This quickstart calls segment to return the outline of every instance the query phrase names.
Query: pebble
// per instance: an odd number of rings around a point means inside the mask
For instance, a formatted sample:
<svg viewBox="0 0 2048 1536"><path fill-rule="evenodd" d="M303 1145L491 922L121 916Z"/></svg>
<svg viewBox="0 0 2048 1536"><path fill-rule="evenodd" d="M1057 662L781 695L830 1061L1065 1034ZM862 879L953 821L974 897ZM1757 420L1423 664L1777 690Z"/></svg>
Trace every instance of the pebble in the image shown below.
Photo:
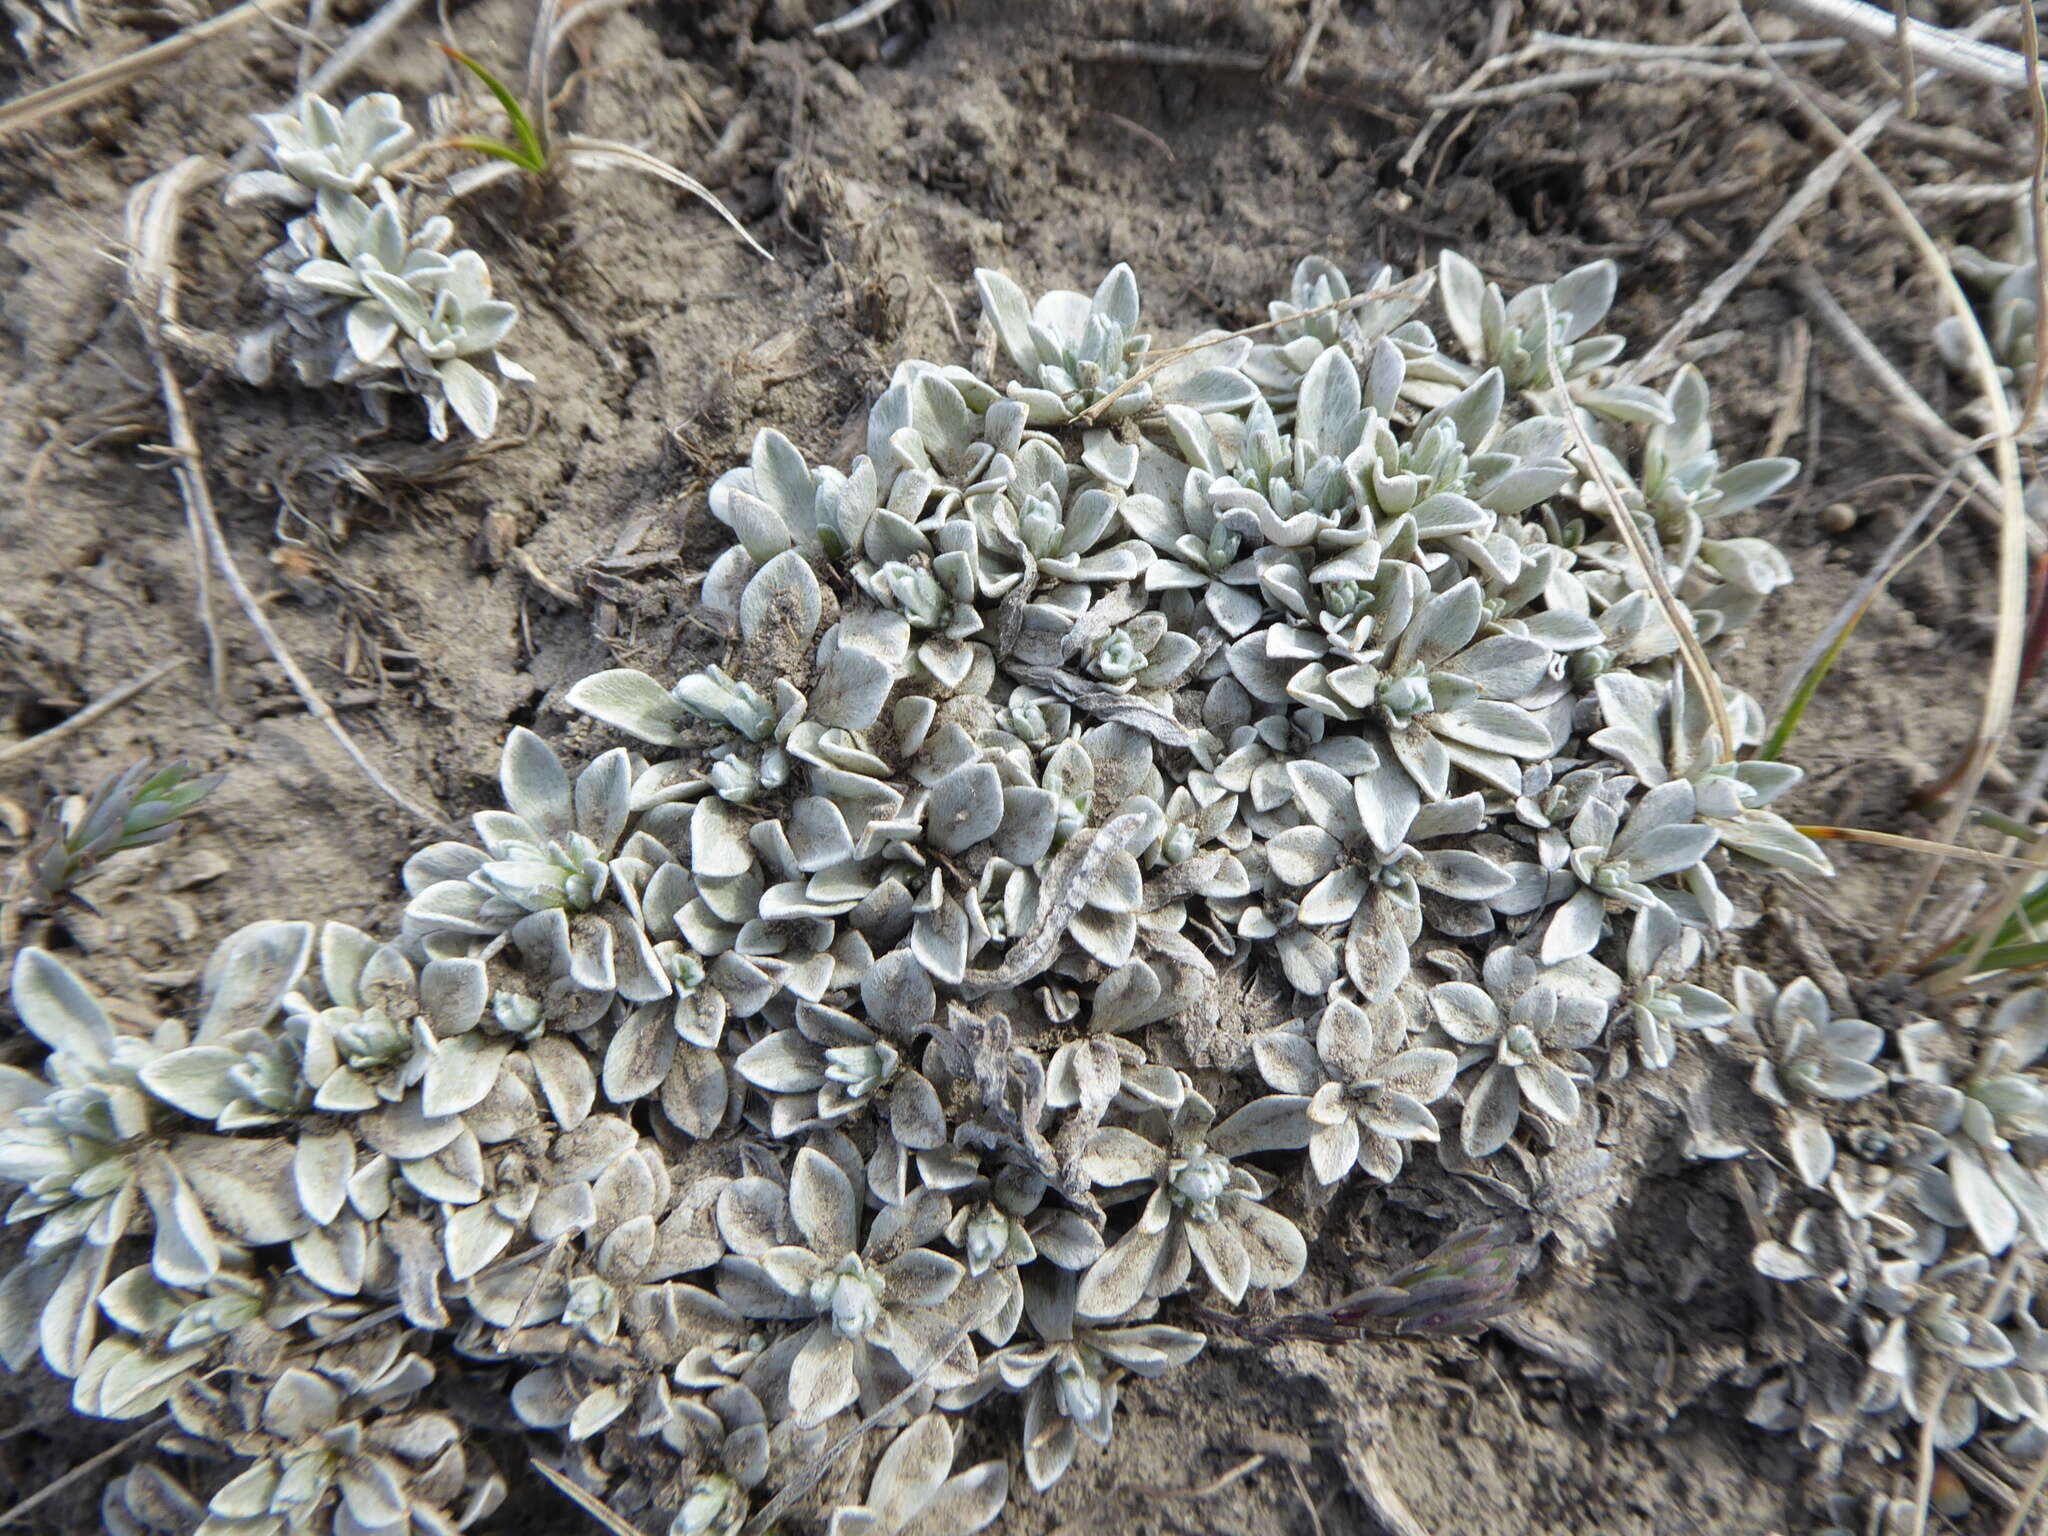
<svg viewBox="0 0 2048 1536"><path fill-rule="evenodd" d="M1835 534L1847 533L1854 528L1858 520L1858 514L1855 508L1846 502L1835 502L1824 507L1819 514L1820 525L1825 531Z"/></svg>

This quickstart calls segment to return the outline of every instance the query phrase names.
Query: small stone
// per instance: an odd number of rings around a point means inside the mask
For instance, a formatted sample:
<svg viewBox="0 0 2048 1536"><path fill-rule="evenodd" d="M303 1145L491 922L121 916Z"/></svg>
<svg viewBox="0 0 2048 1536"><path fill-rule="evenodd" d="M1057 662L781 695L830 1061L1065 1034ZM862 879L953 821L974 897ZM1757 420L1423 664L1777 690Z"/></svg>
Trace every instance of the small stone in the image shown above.
<svg viewBox="0 0 2048 1536"><path fill-rule="evenodd" d="M202 849L183 856L173 864L164 877L164 889L179 891L194 889L209 883L228 873L233 866L228 858L216 850Z"/></svg>
<svg viewBox="0 0 2048 1536"><path fill-rule="evenodd" d="M1824 507L1819 515L1820 526L1826 531L1833 534L1845 534L1856 526L1859 516L1855 508L1846 502L1835 502Z"/></svg>

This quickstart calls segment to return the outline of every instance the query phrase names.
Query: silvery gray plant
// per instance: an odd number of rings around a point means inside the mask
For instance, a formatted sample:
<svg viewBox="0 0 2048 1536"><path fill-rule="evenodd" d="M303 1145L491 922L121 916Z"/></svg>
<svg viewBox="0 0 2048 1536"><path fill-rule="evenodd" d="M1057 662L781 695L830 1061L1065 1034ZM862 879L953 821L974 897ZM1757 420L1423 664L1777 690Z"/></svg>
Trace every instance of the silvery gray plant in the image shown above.
<svg viewBox="0 0 2048 1536"><path fill-rule="evenodd" d="M1803 976L1781 986L1746 966L1736 971L1732 1008L1706 1007L1700 1025L1745 1067L1761 1114L1730 1119L1744 1129L1709 1155L1737 1159L1750 1183L1748 1199L1763 1234L1750 1259L1759 1274L1785 1287L1789 1322L1743 1375L1756 1389L1751 1422L1797 1435L1831 1478L1854 1452L1885 1461L1907 1456L1920 1435L1947 1451L1983 1438L2009 1454L2038 1451L2048 1413L2048 1354L2037 1315L2038 1269L2018 1244L2039 1245L2048 1197L2043 1171L2048 1090L2038 1065L2048 1018L2048 992L2031 979L1971 1016L1915 1019L1893 1028L1839 1015L1818 984Z"/></svg>
<svg viewBox="0 0 2048 1536"><path fill-rule="evenodd" d="M531 384L533 375L498 350L518 318L515 306L494 296L488 266L474 250L447 251L455 229L444 215L415 220L411 198L391 181L416 137L395 97L375 92L338 109L309 92L294 112L259 116L274 168L242 173L229 182L228 202L272 205L291 213L281 242L258 266L275 316L241 341L237 362L246 381L267 384L282 357L303 386L347 385L356 388L380 425L387 421L392 395L418 396L435 440L447 438L449 410L476 439L492 435L499 406L499 380Z"/></svg>
<svg viewBox="0 0 2048 1536"><path fill-rule="evenodd" d="M4 0L0 7L10 27L15 48L22 58L33 60L60 44L65 37L77 38L84 35L86 23L79 0Z"/></svg>
<svg viewBox="0 0 2048 1536"><path fill-rule="evenodd" d="M2033 248L2033 222L2023 201L2015 204L2011 233L2000 248L1988 253L1964 246L1954 252L1955 272L1975 294L1986 340L2004 382L2025 384L2036 364L2036 310L2039 280L2039 254ZM1969 378L1972 366L1960 316L1949 316L1936 323L1932 336L1945 364L1960 377Z"/></svg>
<svg viewBox="0 0 2048 1536"><path fill-rule="evenodd" d="M862 1414L892 1403L887 1443L831 1529L964 1536L994 1521L1012 1486L1005 1460L954 1471L952 1413L1016 1413L1025 1483L1044 1490L1110 1442L1120 1388L1193 1359L1192 1310L1298 1284L1335 1185L1494 1169L1528 1183L1593 1146L1608 1097L1725 1038L1795 1110L1876 1068L1863 1033L1747 988L1732 1009L1688 977L1722 942L1730 868L1827 870L1775 809L1797 771L1729 759L1760 732L1754 703L1726 694L1739 742L1720 742L1687 690L1674 632L1611 524L1560 412L1580 410L1633 489L1613 514L1641 518L1703 638L1736 630L1777 582L1766 554L1737 584L1698 520L1767 492L1779 469L1720 470L1695 374L1661 395L1612 383L1620 339L1595 336L1617 282L1605 263L1510 300L1450 257L1412 278L1304 262L1266 333L1155 347L1127 266L1087 295L976 275L1013 381L913 359L892 372L850 465L817 465L771 430L706 498L735 541L701 578L700 617L731 644L662 676L622 663L563 691L601 749L581 766L525 725L502 743L499 808L409 859L397 933L271 922L230 937L209 968L195 1020L138 1029L40 949L16 963L13 1006L48 1054L42 1068L0 1067L0 1165L31 1252L0 1285L0 1358L72 1375L83 1412L167 1405L189 1437L241 1458L224 1483L192 1492L214 1533L460 1528L501 1486L443 1433L471 1361L505 1365L523 1430L579 1484L689 1536L737 1531ZM473 259L391 185L410 141L388 97L269 122L274 167L235 188L297 215L270 280L286 311L278 346L312 377L418 394L488 431L477 387L511 318ZM1885 1231L1902 1255L1943 1227L1943 1189L2008 1176L1994 1143L2032 1122L2005 1082L2038 1054L1955 1079L1912 1186L1936 1213ZM123 1522L176 1497L144 1479L113 1501ZM1373 1299L1425 1333L1435 1291ZM1443 355L1424 315L1442 297L1462 356ZM1877 1168L1847 1145L1819 1186ZM1488 1270L1496 1311L1519 1265ZM1952 1332L1930 1305L1913 1339Z"/></svg>

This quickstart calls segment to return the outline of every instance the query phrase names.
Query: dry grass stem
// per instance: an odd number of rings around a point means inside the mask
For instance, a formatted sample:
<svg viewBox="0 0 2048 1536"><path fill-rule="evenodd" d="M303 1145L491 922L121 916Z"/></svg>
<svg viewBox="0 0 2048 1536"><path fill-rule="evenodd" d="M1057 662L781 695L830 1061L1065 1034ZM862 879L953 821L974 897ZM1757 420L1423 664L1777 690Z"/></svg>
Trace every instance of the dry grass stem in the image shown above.
<svg viewBox="0 0 2048 1536"><path fill-rule="evenodd" d="M2036 420L2042 401L2044 380L2048 380L2048 101L2044 101L2041 74L2041 48L2035 0L2021 0L2020 9L2024 44L2033 159L2028 194L2028 215L2035 261L2035 360L2019 421L2031 427Z"/></svg>
<svg viewBox="0 0 2048 1536"><path fill-rule="evenodd" d="M1169 142L1153 130L1122 114L1103 108L1088 108L1090 115L1097 116L1114 123L1158 149L1170 163L1179 158Z"/></svg>
<svg viewBox="0 0 2048 1536"><path fill-rule="evenodd" d="M1745 281L1782 237L1811 209L1827 198L1858 154L1901 114L1903 103L1891 100L1875 109L1809 174L1736 262L1703 289L1645 355L1621 368L1617 377L1624 383L1651 379L1677 361L1677 347L1701 326L1707 323ZM1780 52L1759 43L1770 70L1753 71L1765 85L1784 75L1774 62ZM1935 65L1921 74L1916 84L1924 86L1938 78L1941 69ZM1976 26L1988 26L1990 17L1980 17Z"/></svg>
<svg viewBox="0 0 2048 1536"><path fill-rule="evenodd" d="M814 25L811 35L820 37L833 36L852 31L887 14L901 0L865 0L853 10L839 17Z"/></svg>
<svg viewBox="0 0 2048 1536"><path fill-rule="evenodd" d="M1991 183L1946 182L1906 188L1904 194L1908 201L1917 205L1944 206L1980 206L2014 201L2028 194L2033 184L2030 180Z"/></svg>
<svg viewBox="0 0 2048 1536"><path fill-rule="evenodd" d="M1849 141L1856 149L1838 149L1814 168L1758 234L1740 258L1709 283L1644 354L1618 372L1620 382L1633 382L1656 376L1659 371L1675 363L1678 346L1715 315L1783 237L1806 213L1825 199L1849 168L1855 150L1873 140L1899 109L1899 103L1889 102L1877 109L1855 129Z"/></svg>
<svg viewBox="0 0 2048 1536"><path fill-rule="evenodd" d="M297 89L301 92L324 93L343 80L365 61L369 55L420 9L425 0L387 0L377 11L355 29ZM265 157L260 143L252 142L239 151L229 167L233 171L243 171L255 166Z"/></svg>
<svg viewBox="0 0 2048 1536"><path fill-rule="evenodd" d="M1795 316L1783 337L1780 356L1779 403L1767 435L1763 457L1778 457L1801 424L1810 381L1811 329L1803 316Z"/></svg>
<svg viewBox="0 0 2048 1536"><path fill-rule="evenodd" d="M1950 1366L1939 1378L1939 1384L1932 1394L1933 1411L1929 1412L1922 1423L1916 1449L1915 1512L1904 1536L1925 1536L1930 1509L1934 1468L1933 1436L1942 1416L1942 1409L1961 1367ZM2022 1237L2014 1242L1975 1315L1986 1322L1998 1313L2009 1294L2025 1251L2026 1240Z"/></svg>
<svg viewBox="0 0 2048 1536"><path fill-rule="evenodd" d="M2026 84L2026 68L2019 54L1925 22L1907 18L1903 26L1910 45L1919 56L1956 77L2015 91ZM1856 0L1772 0L1774 7L1840 35L1878 47L1893 43L1901 27L1893 11Z"/></svg>
<svg viewBox="0 0 2048 1536"><path fill-rule="evenodd" d="M1972 507L1989 526L2002 526L2005 498L1998 478L1978 460L1979 444L1948 424L1890 362L1834 298L1817 272L1804 264L1794 271L1792 285L1837 340L1870 374L1907 422L1929 439L1942 458L1958 464L1973 496ZM2048 550L2048 536L2030 524L2026 531L2027 546L2037 554Z"/></svg>
<svg viewBox="0 0 2048 1536"><path fill-rule="evenodd" d="M22 761L55 745L145 691L171 672L185 665L187 658L174 657L127 681L88 704L57 724L35 735L0 748L0 766Z"/></svg>
<svg viewBox="0 0 2048 1536"><path fill-rule="evenodd" d="M1198 1486L1183 1488L1171 1488L1153 1485L1131 1485L1122 1490L1127 1493L1149 1498L1189 1498L1201 1500L1211 1497L1253 1473L1266 1463L1267 1457L1262 1453L1253 1453L1217 1477Z"/></svg>
<svg viewBox="0 0 2048 1536"><path fill-rule="evenodd" d="M746 1536L768 1536L777 1520L813 1489L826 1472L874 1426L883 1422L923 1389L928 1378L990 1315L991 1309L984 1307L949 1333L928 1364L902 1389L793 1474L778 1493L749 1519L744 1529Z"/></svg>
<svg viewBox="0 0 2048 1536"><path fill-rule="evenodd" d="M1065 53L1068 59L1097 62L1131 62L1240 71L1263 72L1270 62L1266 55L1236 50L1208 49L1130 39L1080 39L1067 46Z"/></svg>
<svg viewBox="0 0 2048 1536"><path fill-rule="evenodd" d="M2025 635L2029 543L2034 535L2026 516L2013 423L2005 391L1983 330L1949 263L1891 181L1860 148L1851 148L1859 171L1912 246L1948 307L1959 319L1975 380L1989 414L1999 489L1997 616L1988 681L1977 733L1940 841L1954 844L2010 721L2018 685ZM1848 144L1847 138L1773 58L1758 53L1787 96L1825 137ZM1943 866L1938 857L1921 875L1896 931L1902 937ZM1762 48L1740 0L1730 0L1731 12L1748 39ZM1924 1532L1925 1502L1918 1521Z"/></svg>
<svg viewBox="0 0 2048 1536"><path fill-rule="evenodd" d="M348 76L377 48L421 8L424 0L387 0L376 12L352 31L346 39L307 80L305 89L317 94L329 90Z"/></svg>
<svg viewBox="0 0 2048 1536"><path fill-rule="evenodd" d="M2044 1452L2034 1466L2026 1484L2021 1490L2006 1523L2001 1529L2000 1536L2021 1536L2044 1487L2048 1485L2048 1450Z"/></svg>
<svg viewBox="0 0 2048 1536"><path fill-rule="evenodd" d="M1335 8L1335 0L1313 0L1307 25L1292 64L1283 80L1283 84L1289 89L1299 89L1304 83L1317 45Z"/></svg>
<svg viewBox="0 0 2048 1536"><path fill-rule="evenodd" d="M1533 32L1519 57L1525 60L1553 52L1622 59L1683 59L1705 61L1746 61L1755 55L1745 44L1648 44L1599 38L1579 37L1540 30ZM1772 56L1780 58L1825 56L1841 52L1848 46L1845 40L1839 39L1796 40L1765 45Z"/></svg>
<svg viewBox="0 0 2048 1536"><path fill-rule="evenodd" d="M1955 474L1953 469L1915 511L1872 568L1792 671L1771 715L1777 725L1761 756L1776 759L1797 723L1797 710L1802 712L1850 635L1894 578L1932 545L1966 502L1959 499L1918 543L1911 543L1953 485Z"/></svg>
<svg viewBox="0 0 2048 1536"><path fill-rule="evenodd" d="M1510 69L1556 53L1625 60L1693 60L1707 62L1750 58L1751 51L1741 45L1691 44L1653 45L1605 39L1574 37L1538 29L1515 53L1491 52L1449 95L1456 96L1474 91L1486 81ZM1410 142L1397 166L1404 178L1414 175L1426 150L1453 110L1443 107L1433 111ZM1768 45L1775 55L1794 57L1840 52L1846 45L1842 39L1821 39Z"/></svg>
<svg viewBox="0 0 2048 1536"><path fill-rule="evenodd" d="M1909 118L1917 115L1918 105L1911 19L1908 0L1893 0L1895 46L1899 55L1904 114Z"/></svg>
<svg viewBox="0 0 2048 1536"><path fill-rule="evenodd" d="M583 1488L557 1469L536 1457L529 1457L529 1464L552 1486L561 1493L601 1527L616 1536L642 1536L638 1529L615 1512L598 1496Z"/></svg>
<svg viewBox="0 0 2048 1536"><path fill-rule="evenodd" d="M1415 1517L1369 1449L1347 1459L1347 1470L1355 1491L1389 1536L1433 1536Z"/></svg>
<svg viewBox="0 0 2048 1536"><path fill-rule="evenodd" d="M173 1421L166 1415L136 1431L99 1453L78 1464L0 1514L0 1529L14 1523L73 1484L115 1461L122 1455L161 1434Z"/></svg>
<svg viewBox="0 0 2048 1536"><path fill-rule="evenodd" d="M1849 828L1820 825L1801 825L1796 829L1805 836L1818 840L1838 840L1923 854L2000 869L2034 871L2037 867L2030 860L1997 854L1950 842L1944 842L1870 829Z"/></svg>
<svg viewBox="0 0 2048 1536"><path fill-rule="evenodd" d="M1978 974L1985 955L2006 923L2020 908L2029 890L2048 866L2048 839L2034 842L2022 862L2023 868L2015 870L2007 879L1999 901L1976 925L1976 932L1968 952L1957 970L1959 979L1966 979ZM2009 851L2014 840L2007 837L2006 842Z"/></svg>
<svg viewBox="0 0 2048 1536"><path fill-rule="evenodd" d="M394 787L367 757L282 642L256 594L248 587L228 546L213 507L201 449L180 383L163 340L163 329L177 322L177 288L174 255L182 201L188 191L219 174L203 157L192 156L141 184L130 195L127 212L130 302L156 365L175 456L174 469L190 513L199 521L216 564L248 618L306 706L376 789L427 826L452 835L456 833L445 816L412 800Z"/></svg>
<svg viewBox="0 0 2048 1536"><path fill-rule="evenodd" d="M1588 434L1577 407L1572 404L1554 349L1547 351L1552 385L1560 403L1559 414L1570 424L1579 449L1599 487L1611 520L1643 571L1678 641L1681 660L1705 703L1718 737L1719 760L1732 759L1738 745L1719 680L1687 615L1666 580L1661 550L1652 550L1605 467ZM1546 334L1554 333L1555 321L1547 292L1542 305Z"/></svg>
<svg viewBox="0 0 2048 1536"><path fill-rule="evenodd" d="M1676 58L1623 61L1577 69L1559 71L1497 86L1462 89L1426 98L1425 105L1442 112L1510 104L1542 95L1614 84L1646 84L1681 77L1758 86L1769 85L1769 77L1753 67Z"/></svg>
<svg viewBox="0 0 2048 1536"><path fill-rule="evenodd" d="M240 5L143 48L67 79L25 94L0 107L0 135L22 131L47 118L71 110L168 65L185 54L258 19L275 20L273 10L282 10L288 0L246 0Z"/></svg>

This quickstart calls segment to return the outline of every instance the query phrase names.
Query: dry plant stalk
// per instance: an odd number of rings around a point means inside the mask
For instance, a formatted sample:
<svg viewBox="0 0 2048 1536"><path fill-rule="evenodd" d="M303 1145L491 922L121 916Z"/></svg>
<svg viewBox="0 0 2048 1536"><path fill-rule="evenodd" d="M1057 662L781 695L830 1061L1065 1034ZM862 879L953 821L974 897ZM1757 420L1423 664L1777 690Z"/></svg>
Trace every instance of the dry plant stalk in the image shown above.
<svg viewBox="0 0 2048 1536"><path fill-rule="evenodd" d="M2027 527L2013 419L1988 341L1948 262L1896 187L1859 147L1852 151L1859 170L1904 233L1951 308L1960 318L1974 373L1992 423L1992 445L2001 491L1998 567L1999 608L1988 683L1980 722L1955 804L1945 822L1941 841L1953 845L2010 722L2019 679L2024 635L2027 573ZM1731 14L1790 99L1825 136L1846 144L1848 139L1762 47L1741 0L1730 0ZM1932 1434L1953 1377L1952 1371L1933 1398L1938 1410L1927 1415L1918 1447L1913 1518L1907 1536L1925 1536L1933 1477ZM1901 937L1946 861L1939 855L1923 873L1895 932ZM1988 1316L2008 1286L2022 1248L2016 1245L1984 1311ZM1843 5L1848 0L1801 0L1801 4Z"/></svg>
<svg viewBox="0 0 2048 1536"><path fill-rule="evenodd" d="M145 691L171 672L185 665L188 658L174 657L119 685L43 732L0 748L0 765L7 765L27 758L55 745Z"/></svg>
<svg viewBox="0 0 2048 1536"><path fill-rule="evenodd" d="M2039 865L2026 859L2000 855L1966 846L1869 829L1803 824L1795 827L1801 834L1817 840L1839 840L1926 854L1994 868L2026 872L2037 872Z"/></svg>
<svg viewBox="0 0 2048 1536"><path fill-rule="evenodd" d="M2041 73L2041 47L2035 0L2021 0L2020 8L2026 61L2029 116L2033 132L2033 156L2028 198L2028 213L2036 266L2035 323L2035 362L2019 418L2022 424L2032 425L2039 413L2048 376L2048 265L2042 254L2048 251L2048 100L2044 100Z"/></svg>
<svg viewBox="0 0 2048 1536"><path fill-rule="evenodd" d="M1910 116L1910 106L1894 99L1877 107L1808 175L1737 260L1710 283L1644 355L1623 367L1617 377L1625 383L1650 378L1674 361L1680 345L1716 313L1798 220L1828 196L1858 153L1904 112ZM1939 64L1907 79L1908 89L1925 88L1941 76ZM1972 31L1988 26L1996 13L1988 13L1973 23ZM1766 46L1770 60L1783 55L1783 46ZM1761 80L1768 85L1774 77L1763 72Z"/></svg>
<svg viewBox="0 0 2048 1536"><path fill-rule="evenodd" d="M1852 148L1854 163L1910 242L1953 312L1960 317L1978 389L1986 403L1992 425L1992 447L2000 488L2000 521L1998 537L1998 619L1982 716L1954 806L1944 825L1940 841L1953 845L2010 722L2019 678L2024 637L2029 529L2023 498L2014 425L2006 395L1985 335L1950 265L1895 186L1861 148ZM1731 14L1789 98L1824 137L1848 146L1848 139L1764 49L1740 0L1730 0ZM1902 937L1943 866L1938 857L1923 873L1894 933Z"/></svg>
<svg viewBox="0 0 2048 1536"><path fill-rule="evenodd" d="M1732 760L1736 750L1736 738L1719 680L1685 612L1666 580L1660 552L1652 551L1601 460L1570 397L1555 351L1547 352L1551 383L1562 405L1561 414L1569 425L1607 504L1610 517L1647 578L1665 616L1678 641L1680 657L1706 705L1718 740L1719 760ZM1547 332L1555 333L1555 318L1546 292L1543 309Z"/></svg>
<svg viewBox="0 0 2048 1536"><path fill-rule="evenodd" d="M164 330L177 325L177 286L174 255L183 199L192 188L216 177L219 171L202 156L191 156L139 185L129 196L126 227L129 252L129 301L156 365L175 455L174 468L190 514L203 530L207 547L246 615L308 709L319 720L374 787L400 807L437 831L454 831L446 817L407 798L369 760L290 653L233 558L213 508L201 450L182 389L164 342Z"/></svg>
<svg viewBox="0 0 2048 1536"><path fill-rule="evenodd" d="M812 36L823 37L839 35L853 31L866 24L880 19L897 5L900 0L864 0L864 2L843 15L817 24L812 29Z"/></svg>
<svg viewBox="0 0 2048 1536"><path fill-rule="evenodd" d="M1977 458L1981 445L1949 425L1925 400L1846 313L1815 270L1803 264L1794 271L1791 284L1850 355L1866 369L1896 407L1901 418L1924 435L1963 476L1970 494L1968 505L1989 527L2003 527L2004 501L1999 479ZM2030 553L2048 552L2048 536L2029 520L2025 532Z"/></svg>
<svg viewBox="0 0 2048 1536"><path fill-rule="evenodd" d="M2008 50L1859 0L1771 0L1775 8L1793 14L1843 36L1880 47L1905 39L1905 44L1937 66L1958 77L2008 90L2019 90L2028 83L2023 60Z"/></svg>
<svg viewBox="0 0 2048 1536"><path fill-rule="evenodd" d="M242 4L152 44L63 81L29 92L0 107L0 134L22 131L52 115L73 109L163 67L208 42L239 29L256 19L276 20L269 6L282 7L282 0L243 0Z"/></svg>

